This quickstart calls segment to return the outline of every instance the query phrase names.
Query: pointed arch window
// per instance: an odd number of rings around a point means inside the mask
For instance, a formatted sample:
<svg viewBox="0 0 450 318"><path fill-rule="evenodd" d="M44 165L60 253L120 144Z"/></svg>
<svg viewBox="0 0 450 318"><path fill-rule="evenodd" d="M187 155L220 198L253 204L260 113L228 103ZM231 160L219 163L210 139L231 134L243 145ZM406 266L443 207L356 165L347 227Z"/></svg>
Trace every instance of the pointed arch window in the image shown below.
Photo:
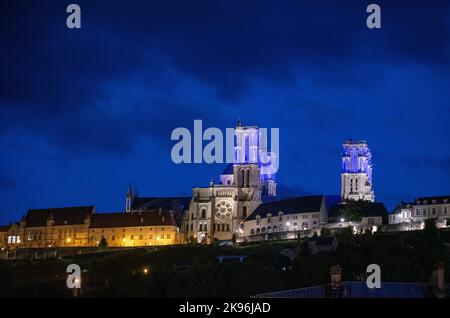
<svg viewBox="0 0 450 318"><path fill-rule="evenodd" d="M202 208L201 213L201 218L204 219L206 218L206 209L204 208Z"/></svg>
<svg viewBox="0 0 450 318"><path fill-rule="evenodd" d="M246 187L249 187L250 175L250 171L248 168L246 171Z"/></svg>

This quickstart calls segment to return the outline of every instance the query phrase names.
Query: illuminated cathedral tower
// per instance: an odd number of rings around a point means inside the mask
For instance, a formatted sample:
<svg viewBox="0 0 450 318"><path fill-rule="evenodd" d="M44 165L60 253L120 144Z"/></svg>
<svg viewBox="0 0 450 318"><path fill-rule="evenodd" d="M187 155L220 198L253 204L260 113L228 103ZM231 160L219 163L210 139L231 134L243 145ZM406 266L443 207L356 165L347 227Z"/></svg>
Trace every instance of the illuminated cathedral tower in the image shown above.
<svg viewBox="0 0 450 318"><path fill-rule="evenodd" d="M343 143L344 151L342 155L341 191L341 197L343 201L348 200L361 200L374 202L374 192L372 186L372 155L366 141L356 141L348 140Z"/></svg>
<svg viewBox="0 0 450 318"><path fill-rule="evenodd" d="M234 166L239 169L256 167L259 171L258 171L260 187L263 196L276 196L275 168L277 159L276 154L267 150L267 136L262 136L258 126L243 126L239 120L235 129L235 134L236 138L235 143L235 161ZM243 175L241 179L244 183L245 176Z"/></svg>

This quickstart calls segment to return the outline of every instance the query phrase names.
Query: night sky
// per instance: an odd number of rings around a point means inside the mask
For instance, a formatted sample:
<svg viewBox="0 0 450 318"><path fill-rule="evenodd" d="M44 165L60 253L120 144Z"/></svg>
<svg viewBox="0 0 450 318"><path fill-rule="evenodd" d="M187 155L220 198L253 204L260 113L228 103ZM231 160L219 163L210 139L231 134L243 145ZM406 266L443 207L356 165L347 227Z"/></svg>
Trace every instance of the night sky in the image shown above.
<svg viewBox="0 0 450 318"><path fill-rule="evenodd" d="M123 211L128 183L133 182L141 196L190 195L193 186L207 186L213 175L217 181L224 164L174 165L169 154L174 143L169 138L175 127L193 128L193 119L202 119L205 127L232 128L240 117L244 124L280 128L280 167L278 178L280 194L340 194L341 142L348 138L367 140L373 154L375 196L391 210L400 200L410 200L417 196L450 194L450 1L220 1L216 0L164 1L32 1L2 0L0 6L0 224L20 219L27 209L95 204L100 212ZM66 6L75 2L81 6L81 30L71 30L66 27ZM382 29L368 29L366 7L373 2L381 6Z"/></svg>

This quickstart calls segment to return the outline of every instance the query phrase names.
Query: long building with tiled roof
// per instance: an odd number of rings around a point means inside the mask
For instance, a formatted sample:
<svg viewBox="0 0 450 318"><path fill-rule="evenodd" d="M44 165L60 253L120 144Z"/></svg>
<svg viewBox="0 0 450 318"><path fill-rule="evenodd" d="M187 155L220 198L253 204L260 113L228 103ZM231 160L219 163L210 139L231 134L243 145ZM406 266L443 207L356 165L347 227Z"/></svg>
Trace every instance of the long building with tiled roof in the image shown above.
<svg viewBox="0 0 450 318"><path fill-rule="evenodd" d="M110 247L130 247L179 244L179 228L172 210L159 209L130 213L121 212L113 213L96 213L94 206L80 206L78 207L50 208L46 209L29 209L20 222L6 226L0 227L0 245L3 249L28 248L83 247L92 247L98 245L103 238Z"/></svg>

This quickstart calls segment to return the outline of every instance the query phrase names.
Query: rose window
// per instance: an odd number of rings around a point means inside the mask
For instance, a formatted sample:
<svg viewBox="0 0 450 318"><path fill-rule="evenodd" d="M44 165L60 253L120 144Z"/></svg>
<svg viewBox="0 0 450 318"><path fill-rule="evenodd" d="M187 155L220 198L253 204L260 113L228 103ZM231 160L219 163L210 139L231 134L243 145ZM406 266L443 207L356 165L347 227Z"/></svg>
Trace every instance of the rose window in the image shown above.
<svg viewBox="0 0 450 318"><path fill-rule="evenodd" d="M214 208L216 218L220 220L230 219L232 215L233 209L233 204L227 201L220 201L216 203L215 210Z"/></svg>

